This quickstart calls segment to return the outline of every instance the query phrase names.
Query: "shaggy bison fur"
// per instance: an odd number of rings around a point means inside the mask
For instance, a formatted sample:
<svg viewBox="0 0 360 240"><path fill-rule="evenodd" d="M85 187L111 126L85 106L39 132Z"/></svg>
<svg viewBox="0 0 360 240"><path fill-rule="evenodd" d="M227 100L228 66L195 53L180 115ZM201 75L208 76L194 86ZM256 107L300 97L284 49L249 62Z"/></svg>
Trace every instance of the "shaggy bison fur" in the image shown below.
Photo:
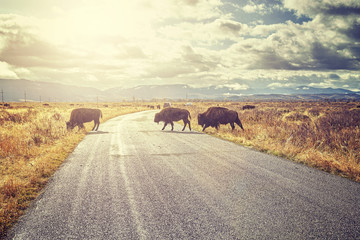
<svg viewBox="0 0 360 240"><path fill-rule="evenodd" d="M226 108L220 107L211 107L206 110L208 111L198 114L198 124L202 126L203 127L203 131L208 127L215 127L217 130L220 124L226 124L230 123L233 131L235 127L235 122L243 131L244 129L236 111L230 110Z"/></svg>
<svg viewBox="0 0 360 240"><path fill-rule="evenodd" d="M154 122L159 123L161 120L165 123L163 128L161 129L164 130L168 123L170 123L172 128L171 130L173 131L173 121L178 121L183 120L184 124L182 131L184 131L184 128L185 130L187 123L191 132L191 128L189 119L191 119L190 113L189 111L185 109L175 108L169 107L171 108L165 108L158 113L155 114Z"/></svg>
<svg viewBox="0 0 360 240"><path fill-rule="evenodd" d="M94 121L94 126L92 130L93 131L97 131L100 123L100 116L102 119L102 114L101 110L97 109L83 108L76 108L78 109L73 109L71 113L70 119L67 123L66 121L67 128L68 130L78 126L79 129L84 127L83 123Z"/></svg>

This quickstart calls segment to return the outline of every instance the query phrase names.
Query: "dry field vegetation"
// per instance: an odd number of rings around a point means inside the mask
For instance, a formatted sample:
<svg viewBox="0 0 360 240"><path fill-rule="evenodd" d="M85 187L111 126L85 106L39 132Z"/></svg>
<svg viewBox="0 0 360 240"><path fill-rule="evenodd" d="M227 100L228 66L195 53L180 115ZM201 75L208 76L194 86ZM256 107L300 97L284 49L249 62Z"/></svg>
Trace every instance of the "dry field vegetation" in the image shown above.
<svg viewBox="0 0 360 240"><path fill-rule="evenodd" d="M200 131L202 130L201 126L197 125L197 115L205 111L209 106L221 106L237 111L244 127L245 131L243 131L236 125L235 131L232 131L230 125L221 125L218 131L210 127L205 130L206 133L265 152L290 159L297 162L303 163L322 170L343 176L351 179L360 182L360 103L322 102L260 102L258 103L216 102L214 103L196 103L189 107L178 104L176 106L186 108L190 111L192 117L191 124L194 129ZM256 109L242 110L243 105L253 105Z"/></svg>
<svg viewBox="0 0 360 240"><path fill-rule="evenodd" d="M231 141L319 168L323 170L341 175L360 182L360 112L359 103L296 102L261 102L257 103L227 102L197 102L190 106L184 106L184 103L176 103L172 106L189 109L192 117L191 123L194 130L201 131L202 127L197 124L197 115L211 106L222 106L237 111L245 129L243 132L237 125L233 132L229 125L220 127L218 131L212 128L208 128L204 131L211 135ZM38 103L13 103L11 108L0 109L0 238L37 196L48 180L65 159L93 126L93 122L85 124L86 130L78 131L76 127L73 131L67 132L65 122L69 119L71 110L77 107L101 108L104 117L101 122L119 115L150 109L143 103L109 103L107 107L103 104L92 104L72 105L64 103L51 103L49 107ZM247 104L254 105L255 109L243 110L242 107Z"/></svg>
<svg viewBox="0 0 360 240"><path fill-rule="evenodd" d="M35 199L48 180L65 159L93 126L93 122L85 124L85 130L79 130L76 126L73 131L67 131L65 121L69 121L71 110L77 107L83 107L98 108L102 110L103 116L102 122L113 117L124 114L148 109L141 104L121 103L117 103L101 104L88 104L52 103L48 106L38 103L12 103L10 108L0 108L0 240L6 231L18 218L29 205L32 200Z"/></svg>

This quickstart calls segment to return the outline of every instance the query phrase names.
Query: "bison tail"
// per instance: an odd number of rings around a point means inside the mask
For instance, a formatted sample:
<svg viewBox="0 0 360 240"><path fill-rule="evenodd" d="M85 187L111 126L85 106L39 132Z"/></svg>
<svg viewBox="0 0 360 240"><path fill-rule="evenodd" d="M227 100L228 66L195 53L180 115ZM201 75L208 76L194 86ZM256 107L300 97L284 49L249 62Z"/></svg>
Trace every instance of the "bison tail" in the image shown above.
<svg viewBox="0 0 360 240"><path fill-rule="evenodd" d="M100 109L100 117L103 118L102 111Z"/></svg>
<svg viewBox="0 0 360 240"><path fill-rule="evenodd" d="M188 114L189 118L191 121L191 116L189 111Z"/></svg>

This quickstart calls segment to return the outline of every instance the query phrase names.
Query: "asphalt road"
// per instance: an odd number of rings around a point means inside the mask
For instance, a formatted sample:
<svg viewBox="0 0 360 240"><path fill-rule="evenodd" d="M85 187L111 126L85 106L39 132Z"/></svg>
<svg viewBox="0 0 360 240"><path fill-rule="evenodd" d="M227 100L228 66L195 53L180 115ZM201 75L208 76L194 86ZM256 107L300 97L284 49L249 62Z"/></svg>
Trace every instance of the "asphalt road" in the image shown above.
<svg viewBox="0 0 360 240"><path fill-rule="evenodd" d="M100 125L99 132L87 135L54 176L43 193L10 233L10 239L360 239L360 184L289 161L245 148L201 133L188 131L181 132L182 125L175 125L174 132L169 131L170 125L165 131L161 131L162 126L153 122L155 110L118 117Z"/></svg>

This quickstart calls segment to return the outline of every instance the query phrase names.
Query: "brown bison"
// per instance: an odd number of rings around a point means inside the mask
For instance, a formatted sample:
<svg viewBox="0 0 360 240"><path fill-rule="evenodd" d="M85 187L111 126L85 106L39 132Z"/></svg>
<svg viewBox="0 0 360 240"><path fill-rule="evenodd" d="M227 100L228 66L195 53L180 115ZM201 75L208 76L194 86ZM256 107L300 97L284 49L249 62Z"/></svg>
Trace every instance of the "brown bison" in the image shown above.
<svg viewBox="0 0 360 240"><path fill-rule="evenodd" d="M163 121L165 123L163 128L161 129L164 130L168 123L170 123L172 128L171 130L173 131L173 121L178 121L183 120L184 124L182 131L184 131L185 128L188 123L189 127L189 128L191 132L191 128L189 119L191 119L191 117L189 111L185 109L175 108L169 107L171 108L165 108L158 113L155 114L154 122L158 123L161 121Z"/></svg>
<svg viewBox="0 0 360 240"><path fill-rule="evenodd" d="M76 108L78 109L73 109L71 113L70 119L67 123L66 121L67 128L68 130L78 126L79 129L84 127L83 123L94 121L94 126L92 130L93 131L97 131L100 123L100 116L102 119L102 114L101 110L97 109L83 108Z"/></svg>
<svg viewBox="0 0 360 240"><path fill-rule="evenodd" d="M163 104L163 108L171 107L171 103L170 102L166 102Z"/></svg>
<svg viewBox="0 0 360 240"><path fill-rule="evenodd" d="M230 110L226 108L220 107L211 107L206 110L208 111L198 114L198 124L202 126L203 128L202 132L203 131L209 126L214 127L218 130L219 124L226 124L230 123L233 131L235 127L235 122L243 131L244 129L236 111Z"/></svg>
<svg viewBox="0 0 360 240"><path fill-rule="evenodd" d="M252 105L244 105L243 108L243 110L249 109L253 109L256 107Z"/></svg>

